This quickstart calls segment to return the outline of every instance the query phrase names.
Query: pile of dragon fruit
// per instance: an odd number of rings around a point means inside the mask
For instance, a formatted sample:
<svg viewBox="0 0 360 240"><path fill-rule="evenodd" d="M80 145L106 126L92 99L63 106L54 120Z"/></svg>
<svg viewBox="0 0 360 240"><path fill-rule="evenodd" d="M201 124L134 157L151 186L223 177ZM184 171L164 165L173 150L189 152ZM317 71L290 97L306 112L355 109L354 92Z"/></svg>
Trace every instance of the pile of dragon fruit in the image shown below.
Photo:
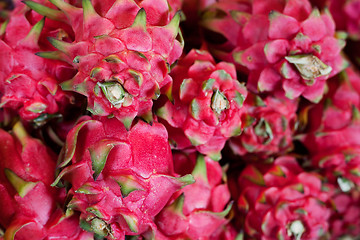
<svg viewBox="0 0 360 240"><path fill-rule="evenodd" d="M360 239L360 0L23 0L2 0L0 7L0 240L89 240L93 239L148 240L339 240Z"/></svg>

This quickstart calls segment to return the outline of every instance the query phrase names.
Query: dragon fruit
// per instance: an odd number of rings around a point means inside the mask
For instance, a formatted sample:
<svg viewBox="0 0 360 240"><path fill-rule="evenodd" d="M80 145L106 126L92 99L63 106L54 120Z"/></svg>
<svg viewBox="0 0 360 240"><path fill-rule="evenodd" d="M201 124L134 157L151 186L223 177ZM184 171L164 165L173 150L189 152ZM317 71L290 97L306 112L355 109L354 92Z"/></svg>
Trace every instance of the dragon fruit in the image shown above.
<svg viewBox="0 0 360 240"><path fill-rule="evenodd" d="M55 62L51 63L47 60L36 56L35 53L43 49L43 45L39 43L41 32L45 25L46 32L54 31L53 26L46 23L45 19L40 20L36 23L33 22L38 19L35 13L22 4L17 6L10 15L9 20L3 23L0 32L0 58L3 63L0 68L0 95L1 99L0 106L18 111L22 119L27 120L33 120L41 115L60 113L64 112L64 108L73 101L73 95L64 93L57 84L64 78L72 77L73 71L69 65L63 63Z"/></svg>
<svg viewBox="0 0 360 240"><path fill-rule="evenodd" d="M335 207L335 211L331 217L330 223L331 225L331 239L335 240L341 238L355 238L360 235L360 221L359 223L360 215L360 210L359 206L360 202L360 194L357 190L349 193L340 193L336 194L333 198L333 203Z"/></svg>
<svg viewBox="0 0 360 240"><path fill-rule="evenodd" d="M233 7L227 9L227 5L235 5L233 1L223 0L203 11L204 19L201 23L204 27L225 37L227 41L219 46L220 50L216 48L213 52L218 58L238 63L239 69L249 74L247 87L254 92L270 92L281 95L285 94L288 98L293 99L302 96L313 102L320 101L324 92L326 80L330 77L335 75L345 68L347 63L341 55L341 50L345 46L345 42L341 34L335 35L335 24L329 12L320 13L318 9L312 9L310 4L307 0L271 1L238 1L238 10Z"/></svg>
<svg viewBox="0 0 360 240"><path fill-rule="evenodd" d="M0 211L1 215L0 220L0 225L5 228L4 239L22 239L26 240L37 239L83 239L92 239L92 234L86 232L81 229L78 223L78 216L74 214L65 215L57 205L62 205L64 201L64 191L53 188L50 185L54 179L54 175L56 163L56 155L38 140L29 137L19 121L13 127L12 135L3 130L0 130L0 167Z"/></svg>
<svg viewBox="0 0 360 240"><path fill-rule="evenodd" d="M37 53L42 57L62 60L71 64L78 72L75 77L61 84L62 89L77 92L87 97L88 103L88 110L95 115L106 116L113 115L121 121L129 129L134 118L139 115L148 121L152 121L152 111L153 99L157 99L161 93L171 93L172 78L168 75L170 65L174 63L182 53L182 45L181 34L178 27L181 15L177 12L171 20L169 9L166 1L159 1L155 4L150 1L142 1L138 5L137 1L110 1L105 4L96 0L93 6L90 0L82 0L82 8L76 7L61 0L50 0L60 10L49 10L49 8L31 1L24 1L28 6L49 18L68 23L72 28L75 34L75 41L70 42L49 38L50 43L59 51Z"/></svg>
<svg viewBox="0 0 360 240"><path fill-rule="evenodd" d="M354 126L352 125L344 129L328 132L320 132L308 134L302 141L309 151L310 153L311 164L315 167L319 168L331 183L340 185L338 186L345 191L349 190L360 184L360 156L359 158L360 150L360 143L358 138L359 134L359 124Z"/></svg>
<svg viewBox="0 0 360 240"><path fill-rule="evenodd" d="M329 91L324 100L315 106L307 106L302 111L303 117L301 117L307 124L305 131L299 138L303 143L309 152L312 165L320 169L330 182L337 185L341 188L347 188L355 184L359 187L360 181L360 157L359 159L360 147L359 135L360 127L360 117L359 113L360 101L359 89L360 83L360 76L351 68L349 68L336 78L332 79L331 84L329 84Z"/></svg>
<svg viewBox="0 0 360 240"><path fill-rule="evenodd" d="M231 204L226 207L226 204L229 202L230 194L226 184L222 184L222 170L218 162L213 161L207 157L193 153L188 155L185 153L174 153L174 159L175 171L183 174L188 173L193 169L191 173L194 177L195 183L185 187L177 194L181 194L170 204L163 209L156 218L155 222L158 227L159 231L155 237L161 239L211 239L212 235L217 231L221 231L228 221L225 217L230 210ZM189 168L189 166L194 166L193 168Z"/></svg>
<svg viewBox="0 0 360 240"><path fill-rule="evenodd" d="M0 172L0 240L100 239L141 240L226 240L255 239L270 240L357 239L360 235L360 109L359 0L23 0L0 0Z"/></svg>
<svg viewBox="0 0 360 240"><path fill-rule="evenodd" d="M229 138L240 134L242 130L243 126L241 119L243 112L243 103L247 95L246 89L236 78L236 74L235 67L231 64L223 62L216 64L213 58L208 52L199 50L193 50L182 59L181 59L171 72L174 80L173 92L174 102L168 101L161 107L157 110L157 114L160 118L164 119L169 126L168 130L170 135L169 137L174 147L178 149L182 149L194 146L199 152L209 156L213 159L218 160L221 158L220 152Z"/></svg>
<svg viewBox="0 0 360 240"><path fill-rule="evenodd" d="M162 209L174 193L184 186L193 182L193 177L189 175L178 178L173 169L173 161L166 130L161 124L154 122L152 126L142 121L137 122L128 132L118 119L102 117L98 120L90 119L82 121L69 132L61 157L61 162L58 167L62 169L54 183L61 185L60 179L72 184L68 194L70 201L67 206L68 211L80 212L80 223L83 229L94 233L98 236L113 239L124 239L126 235L152 234L156 229L153 219Z"/></svg>
<svg viewBox="0 0 360 240"><path fill-rule="evenodd" d="M263 101L260 96L250 94L244 104L247 110L247 114L245 116L247 124L244 130L240 136L231 138L229 142L231 148L235 154L242 156L245 158L250 157L252 159L256 158L265 159L273 155L280 155L292 149L292 136L294 133L297 117L296 113L297 107L296 101L285 99L279 99L269 96L267 96Z"/></svg>
<svg viewBox="0 0 360 240"><path fill-rule="evenodd" d="M259 239L274 239L274 237L281 239L319 239L327 235L329 228L329 219L331 211L327 205L331 195L322 189L322 184L320 178L315 174L303 171L294 158L287 156L283 156L276 159L272 164L264 165L247 165L238 178L238 182L241 194L238 200L238 207L244 218L244 234L250 238Z"/></svg>
<svg viewBox="0 0 360 240"><path fill-rule="evenodd" d="M350 38L354 40L360 40L360 18L359 14L360 10L360 0L327 0L326 5L329 9L333 17L336 24L336 28L339 30L346 31Z"/></svg>
<svg viewBox="0 0 360 240"><path fill-rule="evenodd" d="M339 75L329 81L328 88L328 92L321 103L314 105L310 105L303 107L300 115L304 122L303 125L306 125L306 132L320 131L324 132L343 129L352 124L352 123L356 118L357 112L360 107L360 75L356 69L349 67Z"/></svg>

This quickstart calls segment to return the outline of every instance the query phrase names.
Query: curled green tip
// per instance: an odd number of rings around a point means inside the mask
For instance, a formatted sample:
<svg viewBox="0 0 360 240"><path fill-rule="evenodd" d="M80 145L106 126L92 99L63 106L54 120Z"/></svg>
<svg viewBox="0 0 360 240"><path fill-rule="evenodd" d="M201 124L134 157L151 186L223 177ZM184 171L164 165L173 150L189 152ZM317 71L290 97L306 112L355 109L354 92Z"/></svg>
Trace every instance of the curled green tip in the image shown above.
<svg viewBox="0 0 360 240"><path fill-rule="evenodd" d="M0 25L0 36L1 36L5 33L7 25L8 25L9 21L9 19L8 19Z"/></svg>
<svg viewBox="0 0 360 240"><path fill-rule="evenodd" d="M141 8L138 12L132 25L132 27L141 27L146 28L146 13L144 8Z"/></svg>
<svg viewBox="0 0 360 240"><path fill-rule="evenodd" d="M80 10L80 8L78 8L68 3L63 0L49 0L49 2L50 2L60 9L62 11L67 15L71 15L73 12L74 11Z"/></svg>
<svg viewBox="0 0 360 240"><path fill-rule="evenodd" d="M153 115L152 111L148 111L148 112L142 115L141 116L142 119L147 123L151 125L152 125L153 121L154 121L153 116Z"/></svg>
<svg viewBox="0 0 360 240"><path fill-rule="evenodd" d="M29 0L27 1L21 1L25 4L30 8L41 15L42 15L49 18L53 20L60 21L64 21L66 18L63 12L61 11L50 8L38 3Z"/></svg>
<svg viewBox="0 0 360 240"><path fill-rule="evenodd" d="M208 181L207 176L207 172L206 163L205 159L203 155L199 154L197 158L195 166L192 172L192 175L196 177L199 177L204 180Z"/></svg>
<svg viewBox="0 0 360 240"><path fill-rule="evenodd" d="M12 170L8 169L4 169L5 175L10 183L15 188L19 195L19 196L23 197L33 189L37 184L36 182L27 182L22 179L13 172Z"/></svg>
<svg viewBox="0 0 360 240"><path fill-rule="evenodd" d="M185 197L184 193L183 193L169 206L173 209L178 213L181 214L183 214L183 208Z"/></svg>
<svg viewBox="0 0 360 240"><path fill-rule="evenodd" d="M166 28L172 31L174 36L176 36L178 34L179 30L179 26L181 18L181 12L179 9L179 12L178 10L172 19L169 23L170 24L166 25Z"/></svg>
<svg viewBox="0 0 360 240"><path fill-rule="evenodd" d="M43 58L56 60L60 60L65 61L66 59L64 58L64 54L58 51L51 51L47 52L39 52L35 53L35 55Z"/></svg>
<svg viewBox="0 0 360 240"><path fill-rule="evenodd" d="M217 213L216 214L221 217L226 217L229 213L231 210L233 205L233 201L232 201L227 205L226 209L221 212Z"/></svg>
<svg viewBox="0 0 360 240"><path fill-rule="evenodd" d="M64 53L68 51L67 50L70 45L70 43L64 42L52 37L49 37L47 38L50 43L57 49Z"/></svg>
<svg viewBox="0 0 360 240"><path fill-rule="evenodd" d="M133 120L133 118L129 117L128 118L120 119L120 120L124 125L127 131L129 131L131 127Z"/></svg>
<svg viewBox="0 0 360 240"><path fill-rule="evenodd" d="M183 187L187 185L189 185L195 183L195 179L194 178L191 174L188 174L184 176L177 179L182 183L183 183Z"/></svg>
<svg viewBox="0 0 360 240"><path fill-rule="evenodd" d="M84 16L86 19L86 17L91 15L95 13L96 13L92 4L90 0L82 0L82 4Z"/></svg>
<svg viewBox="0 0 360 240"><path fill-rule="evenodd" d="M45 18L44 16L41 20L34 25L24 40L27 41L31 42L36 45L40 37L40 35L45 23Z"/></svg>

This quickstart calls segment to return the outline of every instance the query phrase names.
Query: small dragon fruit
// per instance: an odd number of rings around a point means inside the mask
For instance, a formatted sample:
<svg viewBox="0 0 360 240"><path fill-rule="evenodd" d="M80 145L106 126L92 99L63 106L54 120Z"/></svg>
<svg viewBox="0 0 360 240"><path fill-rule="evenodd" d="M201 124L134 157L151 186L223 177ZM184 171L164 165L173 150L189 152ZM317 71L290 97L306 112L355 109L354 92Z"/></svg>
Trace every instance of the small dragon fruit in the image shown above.
<svg viewBox="0 0 360 240"><path fill-rule="evenodd" d="M239 64L241 69L249 74L247 88L255 92L272 92L281 95L285 94L288 98L293 99L302 96L313 102L320 101L324 92L325 83L328 78L335 75L345 68L346 62L341 55L341 50L345 46L345 42L340 35L335 35L335 24L329 12L320 13L317 9L312 9L308 0L270 1L257 0L250 3L246 1L239 1L239 10L235 10L224 8L229 1L222 1L218 4L212 5L205 11L202 25L206 28L222 35L226 38L228 43L223 44L225 49L219 52L216 48L213 52L217 57ZM227 28L237 23L237 27L230 27L231 31ZM230 4L234 4L231 0Z"/></svg>
<svg viewBox="0 0 360 240"><path fill-rule="evenodd" d="M193 178L190 174L180 178L173 171L173 161L166 130L163 125L155 122L151 126L142 121L137 122L128 132L118 119L102 117L97 120L90 119L79 123L69 133L61 157L59 168L63 168L53 184L61 184L61 178L72 185L68 193L70 201L67 206L68 211L80 212L80 224L83 229L94 233L98 236L110 239L124 239L126 235L139 235L157 230L153 219L163 208L174 193L184 186L193 182Z"/></svg>
<svg viewBox="0 0 360 240"><path fill-rule="evenodd" d="M235 154L245 157L250 156L257 158L264 159L273 155L280 155L292 149L292 136L294 132L297 119L296 110L297 112L297 105L295 101L286 99L279 99L268 95L263 101L260 96L253 95L249 95L244 104L248 114L245 115L247 125L240 136L231 138L229 142L231 148Z"/></svg>
<svg viewBox="0 0 360 240"><path fill-rule="evenodd" d="M303 171L294 158L287 156L283 156L276 159L272 164L266 165L247 165L238 178L238 182L241 194L238 200L238 208L244 216L244 235L254 239L289 239L319 239L327 233L329 229L329 219L331 211L326 205L329 200L330 194L322 190L322 184L320 179L317 175Z"/></svg>
<svg viewBox="0 0 360 240"><path fill-rule="evenodd" d="M13 127L12 135L1 129L0 132L0 193L0 225L5 228L4 236L4 240L17 239L31 240L34 239L61 239L84 240L93 238L92 234L86 232L81 229L78 223L78 216L70 213L66 215L56 205L62 205L64 201L64 191L53 188L50 185L54 178L55 167L56 163L56 155L38 140L29 137L19 121Z"/></svg>
<svg viewBox="0 0 360 240"><path fill-rule="evenodd" d="M169 124L169 137L175 148L180 149L186 148L192 145L201 153L205 154L216 160L221 158L220 152L229 138L240 134L242 130L243 126L241 119L243 112L243 103L247 95L246 89L236 78L236 74L235 67L231 64L223 62L216 64L211 55L207 51L193 50L182 59L181 59L171 72L174 80L173 92L174 102L167 101L161 108L157 110L157 115Z"/></svg>
<svg viewBox="0 0 360 240"><path fill-rule="evenodd" d="M82 0L82 8L76 7L61 0L50 0L60 10L49 10L49 8L30 1L24 2L36 11L52 19L68 23L72 28L75 34L75 41L71 42L61 41L53 38L49 38L50 43L59 51L37 53L44 58L60 59L69 63L78 71L75 77L61 84L62 89L77 92L87 97L89 111L96 115L104 116L113 115L124 123L126 127L130 129L131 123L136 116L141 116L148 121L152 121L152 111L153 99L157 99L161 93L170 93L172 80L168 74L170 65L174 63L182 53L182 40L176 40L182 37L178 27L180 19L179 12L170 20L169 8L165 0L153 2L149 1L111 1L104 4L100 1L96 1L93 6L90 0Z"/></svg>
<svg viewBox="0 0 360 240"><path fill-rule="evenodd" d="M35 55L36 52L43 50L39 40L44 24L46 31L52 30L45 22L45 18L33 24L35 18L33 11L30 10L23 4L16 7L11 14L9 20L2 24L0 32L0 59L2 63L0 67L0 95L1 99L0 106L18 111L22 119L27 120L33 120L41 115L60 113L64 111L65 106L69 105L73 98L71 94L65 94L58 85L62 78L66 78L72 75L73 71L67 64L56 62L49 63L49 61Z"/></svg>
<svg viewBox="0 0 360 240"><path fill-rule="evenodd" d="M191 173L194 177L195 183L185 187L179 192L180 196L176 198L173 202L164 208L157 216L155 222L159 230L158 235L165 235L167 239L215 239L211 236L223 228L228 221L225 217L231 209L231 204L226 206L230 199L230 194L226 184L222 184L222 170L218 162L213 161L207 157L200 155L196 157L196 154L185 155L187 153L174 153L175 171L183 173L190 173L189 166L195 165ZM197 158L195 164L194 158Z"/></svg>

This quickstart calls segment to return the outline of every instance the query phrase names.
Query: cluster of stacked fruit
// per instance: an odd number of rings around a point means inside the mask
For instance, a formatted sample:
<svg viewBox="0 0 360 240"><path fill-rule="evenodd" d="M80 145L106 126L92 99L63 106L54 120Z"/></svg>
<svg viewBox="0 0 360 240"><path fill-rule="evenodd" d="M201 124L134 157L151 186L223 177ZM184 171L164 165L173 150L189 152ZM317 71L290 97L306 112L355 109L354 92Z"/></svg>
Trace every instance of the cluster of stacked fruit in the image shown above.
<svg viewBox="0 0 360 240"><path fill-rule="evenodd" d="M207 240L278 239L360 239L360 0L24 0L0 1L0 240L101 239Z"/></svg>

